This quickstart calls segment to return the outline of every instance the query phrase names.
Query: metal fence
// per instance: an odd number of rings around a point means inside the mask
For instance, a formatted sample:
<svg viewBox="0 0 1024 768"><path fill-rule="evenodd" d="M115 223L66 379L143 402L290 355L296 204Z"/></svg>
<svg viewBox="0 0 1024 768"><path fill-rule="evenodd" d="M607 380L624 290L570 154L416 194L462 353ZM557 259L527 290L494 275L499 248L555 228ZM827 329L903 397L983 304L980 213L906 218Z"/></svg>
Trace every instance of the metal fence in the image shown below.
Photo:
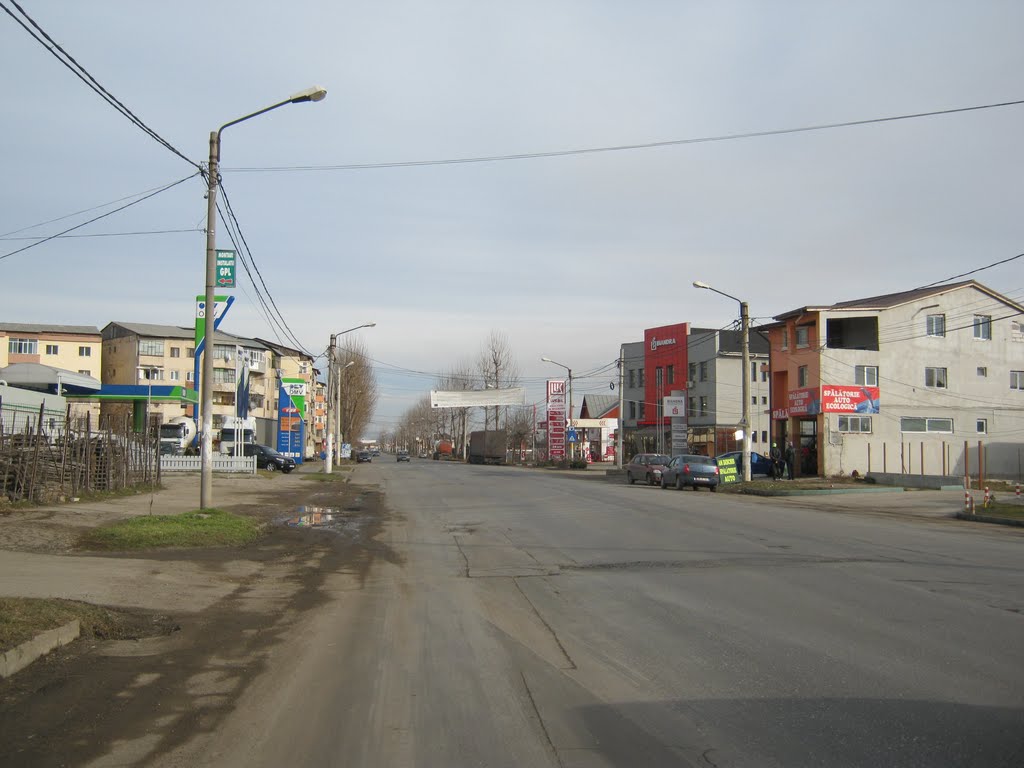
<svg viewBox="0 0 1024 768"><path fill-rule="evenodd" d="M236 457L220 454L214 454L211 465L212 471L220 473L237 473L256 474L256 456L242 456ZM166 455L160 457L160 472L201 472L201 457L195 456L174 456Z"/></svg>

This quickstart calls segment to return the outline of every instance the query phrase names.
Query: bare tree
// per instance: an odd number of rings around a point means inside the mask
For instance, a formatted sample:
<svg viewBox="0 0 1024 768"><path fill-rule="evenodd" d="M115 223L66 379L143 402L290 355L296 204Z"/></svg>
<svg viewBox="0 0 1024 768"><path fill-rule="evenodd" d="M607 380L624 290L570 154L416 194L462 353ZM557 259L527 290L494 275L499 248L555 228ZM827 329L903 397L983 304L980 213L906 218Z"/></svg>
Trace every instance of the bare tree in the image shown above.
<svg viewBox="0 0 1024 768"><path fill-rule="evenodd" d="M379 396L379 389L371 366L367 346L358 338L349 340L337 351L339 377L341 389L341 432L350 443L359 439L372 419Z"/></svg>
<svg viewBox="0 0 1024 768"><path fill-rule="evenodd" d="M498 389L516 386L519 382L519 373L518 366L513 356L510 342L506 334L500 331L492 330L484 344L478 362L478 370L483 379L484 386ZM494 406L494 427L496 431L499 427L499 406ZM485 407L485 429L487 424L487 412Z"/></svg>

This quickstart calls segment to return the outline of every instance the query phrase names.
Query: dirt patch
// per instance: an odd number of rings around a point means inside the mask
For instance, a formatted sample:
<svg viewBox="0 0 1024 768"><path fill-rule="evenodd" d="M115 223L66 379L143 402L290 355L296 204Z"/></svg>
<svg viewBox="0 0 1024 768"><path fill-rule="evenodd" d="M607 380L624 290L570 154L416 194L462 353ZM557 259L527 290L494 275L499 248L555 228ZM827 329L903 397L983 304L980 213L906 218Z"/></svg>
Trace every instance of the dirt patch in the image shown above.
<svg viewBox="0 0 1024 768"><path fill-rule="evenodd" d="M387 518L381 495L376 490L341 484L297 483L261 487L259 495L232 506L222 494L217 504L235 513L251 515L269 523L267 534L254 544L238 548L137 552L130 555L155 561L185 559L216 574L224 562L248 560L261 566L227 597L199 612L160 617L145 611L118 611L122 628L116 638L102 638L93 633L59 649L0 684L0 765L58 766L87 763L116 749L119 764L135 764L181 745L199 732L215 730L241 693L265 668L266 659L283 643L297 621L329 599L323 588L328 575L343 574L362 585L376 558L398 559L388 548L375 540ZM282 520L303 506L343 509L358 498L360 525L332 531L285 526ZM160 632L142 634L155 625Z"/></svg>

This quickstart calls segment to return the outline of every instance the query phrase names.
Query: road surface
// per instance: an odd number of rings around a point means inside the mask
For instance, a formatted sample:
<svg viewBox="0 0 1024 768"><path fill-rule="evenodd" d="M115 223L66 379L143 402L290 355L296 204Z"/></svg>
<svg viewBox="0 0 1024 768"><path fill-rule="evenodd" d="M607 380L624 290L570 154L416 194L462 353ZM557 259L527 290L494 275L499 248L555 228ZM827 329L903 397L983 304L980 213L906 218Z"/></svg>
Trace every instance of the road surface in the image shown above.
<svg viewBox="0 0 1024 768"><path fill-rule="evenodd" d="M416 460L399 464L386 456L358 468L358 480L382 487L390 514L369 572L328 574L323 605L304 615L212 732L201 733L156 761L161 766L563 766L1024 766L1024 538L1019 531L943 520L831 513L769 501L568 478L558 473Z"/></svg>

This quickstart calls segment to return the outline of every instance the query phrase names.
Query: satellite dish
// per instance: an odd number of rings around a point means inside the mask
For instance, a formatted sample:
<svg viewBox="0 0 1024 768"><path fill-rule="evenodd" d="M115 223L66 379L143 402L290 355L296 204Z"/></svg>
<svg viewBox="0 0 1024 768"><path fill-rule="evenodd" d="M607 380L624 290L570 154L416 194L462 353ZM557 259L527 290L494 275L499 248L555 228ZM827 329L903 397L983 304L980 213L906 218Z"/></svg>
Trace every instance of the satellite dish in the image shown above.
<svg viewBox="0 0 1024 768"><path fill-rule="evenodd" d="M615 383L613 382L609 382L609 386L610 390L614 390L615 388Z"/></svg>

